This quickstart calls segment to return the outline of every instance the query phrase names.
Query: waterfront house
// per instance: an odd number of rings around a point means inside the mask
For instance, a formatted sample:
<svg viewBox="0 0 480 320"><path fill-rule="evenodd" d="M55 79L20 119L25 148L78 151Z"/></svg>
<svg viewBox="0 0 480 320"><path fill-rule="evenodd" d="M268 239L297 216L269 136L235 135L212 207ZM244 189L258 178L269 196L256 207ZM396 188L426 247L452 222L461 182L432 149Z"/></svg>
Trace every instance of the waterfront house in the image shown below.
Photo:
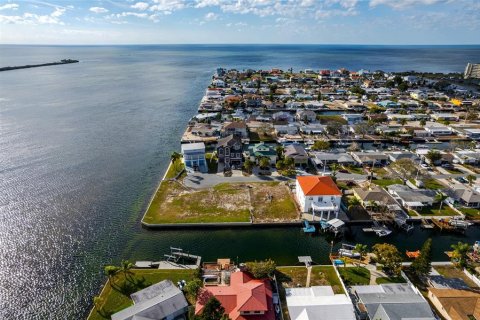
<svg viewBox="0 0 480 320"><path fill-rule="evenodd" d="M248 137L247 126L245 122L243 121L235 121L231 122L226 122L223 127L222 130L222 136L226 136L233 135L238 136L242 138L246 138Z"/></svg>
<svg viewBox="0 0 480 320"><path fill-rule="evenodd" d="M337 163L343 165L355 165L355 161L350 154L343 152L311 152L312 157L312 161L315 165L318 168L322 167L326 164Z"/></svg>
<svg viewBox="0 0 480 320"><path fill-rule="evenodd" d="M457 114L449 113L435 113L431 115L431 118L435 119L437 121L459 121L459 117Z"/></svg>
<svg viewBox="0 0 480 320"><path fill-rule="evenodd" d="M315 123L313 124L304 125L300 126L299 131L304 134L309 135L319 135L325 132L326 125L323 125Z"/></svg>
<svg viewBox="0 0 480 320"><path fill-rule="evenodd" d="M130 295L130 296L134 303L135 304L112 315L111 320L129 320L152 319L163 319L167 320L184 319L188 311L188 304L183 293L169 280L164 280L162 281Z"/></svg>
<svg viewBox="0 0 480 320"><path fill-rule="evenodd" d="M349 125L357 124L358 123L363 122L364 116L363 114L342 114L341 117L346 120Z"/></svg>
<svg viewBox="0 0 480 320"><path fill-rule="evenodd" d="M480 319L480 293L469 290L453 289L448 289L428 288L428 297L432 303L444 318L448 320L465 320Z"/></svg>
<svg viewBox="0 0 480 320"><path fill-rule="evenodd" d="M419 162L420 160L420 158L415 154L409 151L394 151L392 152L387 152L388 157L391 162L394 162L403 159L409 159L415 162Z"/></svg>
<svg viewBox="0 0 480 320"><path fill-rule="evenodd" d="M225 310L225 312L231 320L255 320L253 319L275 320L275 311L273 305L273 297L271 285L268 279L263 280L255 279L245 272L240 271L231 273L229 285L224 285L206 286L199 295L195 308L195 314L198 315L202 313L206 302L212 296L219 300Z"/></svg>
<svg viewBox="0 0 480 320"><path fill-rule="evenodd" d="M252 161L258 163L259 158L268 158L270 162L270 165L275 165L275 164L277 160L277 154L276 149L274 144L269 144L261 142L257 144L249 146L247 151L245 152L245 156L249 158L251 162Z"/></svg>
<svg viewBox="0 0 480 320"><path fill-rule="evenodd" d="M444 136L453 135L454 133L452 129L452 128L449 127L444 125L438 124L435 125L425 126L425 130L432 136Z"/></svg>
<svg viewBox="0 0 480 320"><path fill-rule="evenodd" d="M463 164L476 164L480 162L480 150L474 150L476 151L468 150L461 150L452 153L454 157L454 162L457 162Z"/></svg>
<svg viewBox="0 0 480 320"><path fill-rule="evenodd" d="M285 288L286 300L290 318L292 320L356 320L354 308L350 299L344 294L335 294L331 286L313 286L308 288Z"/></svg>
<svg viewBox="0 0 480 320"><path fill-rule="evenodd" d="M424 207L428 207L432 206L436 199L437 192L433 190L423 189L416 189L414 190L405 185L392 185L387 187L389 193L393 195L395 199L396 199L407 209L418 210Z"/></svg>
<svg viewBox="0 0 480 320"><path fill-rule="evenodd" d="M305 110L299 109L301 110L297 110L295 118L299 121L312 122L316 121L316 114L314 111L310 110Z"/></svg>
<svg viewBox="0 0 480 320"><path fill-rule="evenodd" d="M358 163L362 165L384 165L388 164L388 160L389 158L385 153L381 152L352 152L351 154L354 160Z"/></svg>
<svg viewBox="0 0 480 320"><path fill-rule="evenodd" d="M352 189L354 196L359 199L361 203L364 208L368 209L374 204L394 209L398 209L399 205L395 200L386 190L379 186L373 184L368 187L361 187Z"/></svg>
<svg viewBox="0 0 480 320"><path fill-rule="evenodd" d="M418 290L410 284L382 284L378 285L353 286L352 291L357 309L360 314L360 319L377 320L401 320L410 319L437 320L428 303Z"/></svg>
<svg viewBox="0 0 480 320"><path fill-rule="evenodd" d="M297 176L296 181L296 188L295 192L298 203L302 212L310 212L314 211L316 215L322 217L325 215L329 221L331 214L338 218L338 215L341 201L342 193L337 186L331 177L327 176Z"/></svg>
<svg viewBox="0 0 480 320"><path fill-rule="evenodd" d="M285 158L290 158L294 160L295 165L306 165L308 162L309 157L303 146L299 144L291 144L286 146L284 150L284 154Z"/></svg>
<svg viewBox="0 0 480 320"><path fill-rule="evenodd" d="M291 124L287 125L274 125L274 131L278 138L278 136L289 134L287 135L296 135L298 132L298 126L294 124Z"/></svg>
<svg viewBox="0 0 480 320"><path fill-rule="evenodd" d="M206 162L205 151L205 144L202 142L198 143L189 143L181 145L181 152L183 156L183 161L185 165L187 172L195 171L199 171L203 173L208 172L208 167Z"/></svg>
<svg viewBox="0 0 480 320"><path fill-rule="evenodd" d="M442 190L449 198L447 202L454 204L460 204L467 207L476 208L480 208L480 194L476 191L469 187L462 185L455 184L450 187L446 189Z"/></svg>
<svg viewBox="0 0 480 320"><path fill-rule="evenodd" d="M243 161L243 149L242 142L240 137L235 135L230 135L226 137L219 139L217 143L216 150L219 163L223 163L226 168L241 168Z"/></svg>

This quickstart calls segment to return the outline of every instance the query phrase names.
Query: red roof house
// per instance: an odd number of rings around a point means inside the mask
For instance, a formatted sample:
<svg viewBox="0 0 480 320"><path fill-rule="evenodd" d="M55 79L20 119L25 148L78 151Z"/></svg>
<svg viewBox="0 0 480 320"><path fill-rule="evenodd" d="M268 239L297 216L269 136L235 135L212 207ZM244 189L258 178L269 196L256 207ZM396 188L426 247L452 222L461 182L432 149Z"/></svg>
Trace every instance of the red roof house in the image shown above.
<svg viewBox="0 0 480 320"><path fill-rule="evenodd" d="M302 212L308 212L314 209L321 214L326 213L329 217L331 213L335 214L335 217L338 217L338 212L340 205L342 193L330 176L297 176L296 181L296 198Z"/></svg>
<svg viewBox="0 0 480 320"><path fill-rule="evenodd" d="M230 283L228 286L223 285L205 287L197 301L195 310L195 314L201 314L204 305L213 294L221 303L225 310L231 320L274 320L275 316L272 297L272 290L268 280L260 280L252 278L248 273L242 272L235 272L231 274Z"/></svg>

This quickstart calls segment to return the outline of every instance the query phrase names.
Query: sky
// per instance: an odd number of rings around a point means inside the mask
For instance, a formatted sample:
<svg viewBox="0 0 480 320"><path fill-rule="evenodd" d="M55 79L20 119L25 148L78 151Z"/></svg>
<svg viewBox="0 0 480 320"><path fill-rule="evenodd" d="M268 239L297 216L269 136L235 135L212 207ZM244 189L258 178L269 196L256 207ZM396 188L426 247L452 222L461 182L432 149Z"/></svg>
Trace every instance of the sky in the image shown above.
<svg viewBox="0 0 480 320"><path fill-rule="evenodd" d="M0 0L0 44L170 44L249 44L380 44L393 45L416 44L480 44L480 0L140 0L45 0Z"/></svg>

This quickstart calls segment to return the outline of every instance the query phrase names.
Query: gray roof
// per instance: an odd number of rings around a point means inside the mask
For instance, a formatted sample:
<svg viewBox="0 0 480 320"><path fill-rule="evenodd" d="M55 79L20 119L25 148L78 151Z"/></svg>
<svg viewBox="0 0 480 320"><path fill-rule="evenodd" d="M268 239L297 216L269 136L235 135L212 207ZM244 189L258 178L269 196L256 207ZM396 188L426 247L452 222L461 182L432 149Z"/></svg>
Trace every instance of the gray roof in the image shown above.
<svg viewBox="0 0 480 320"><path fill-rule="evenodd" d="M411 190L409 191L397 191L396 193L400 199L401 198L404 202L433 202L437 193L433 190Z"/></svg>
<svg viewBox="0 0 480 320"><path fill-rule="evenodd" d="M186 308L188 304L182 292L169 280L165 280L160 282L131 295L131 297L135 304L134 305L112 315L112 320L127 320L162 319L177 312Z"/></svg>
<svg viewBox="0 0 480 320"><path fill-rule="evenodd" d="M205 144L202 142L198 143L192 143L182 144L181 147L182 152L196 150L205 150Z"/></svg>
<svg viewBox="0 0 480 320"><path fill-rule="evenodd" d="M469 188L463 187L459 187L461 188L448 188L444 190L445 194L455 200L457 200L461 199L467 203L471 203L480 202L480 194L476 192Z"/></svg>
<svg viewBox="0 0 480 320"><path fill-rule="evenodd" d="M460 278L445 278L444 276L440 275L430 275L429 278L430 285L435 288L442 289L465 289L467 290L471 288L466 284L464 280Z"/></svg>
<svg viewBox="0 0 480 320"><path fill-rule="evenodd" d="M308 157L308 155L303 146L296 144L290 144L292 145L287 145L284 150L284 153L286 157Z"/></svg>
<svg viewBox="0 0 480 320"><path fill-rule="evenodd" d="M370 319L386 319L391 320L414 319L435 319L432 311L428 303L421 295L414 291L410 285L406 284L384 284L376 286L356 286L352 287L361 302L365 305Z"/></svg>

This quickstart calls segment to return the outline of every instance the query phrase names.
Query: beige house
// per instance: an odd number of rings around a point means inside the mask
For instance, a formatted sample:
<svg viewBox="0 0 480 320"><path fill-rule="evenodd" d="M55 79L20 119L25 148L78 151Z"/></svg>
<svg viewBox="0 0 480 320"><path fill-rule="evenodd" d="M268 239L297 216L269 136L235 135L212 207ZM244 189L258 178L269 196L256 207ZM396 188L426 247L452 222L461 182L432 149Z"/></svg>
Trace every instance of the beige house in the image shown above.
<svg viewBox="0 0 480 320"><path fill-rule="evenodd" d="M480 319L480 293L468 290L450 289L446 289L428 288L428 297L432 303L446 320L465 320Z"/></svg>

